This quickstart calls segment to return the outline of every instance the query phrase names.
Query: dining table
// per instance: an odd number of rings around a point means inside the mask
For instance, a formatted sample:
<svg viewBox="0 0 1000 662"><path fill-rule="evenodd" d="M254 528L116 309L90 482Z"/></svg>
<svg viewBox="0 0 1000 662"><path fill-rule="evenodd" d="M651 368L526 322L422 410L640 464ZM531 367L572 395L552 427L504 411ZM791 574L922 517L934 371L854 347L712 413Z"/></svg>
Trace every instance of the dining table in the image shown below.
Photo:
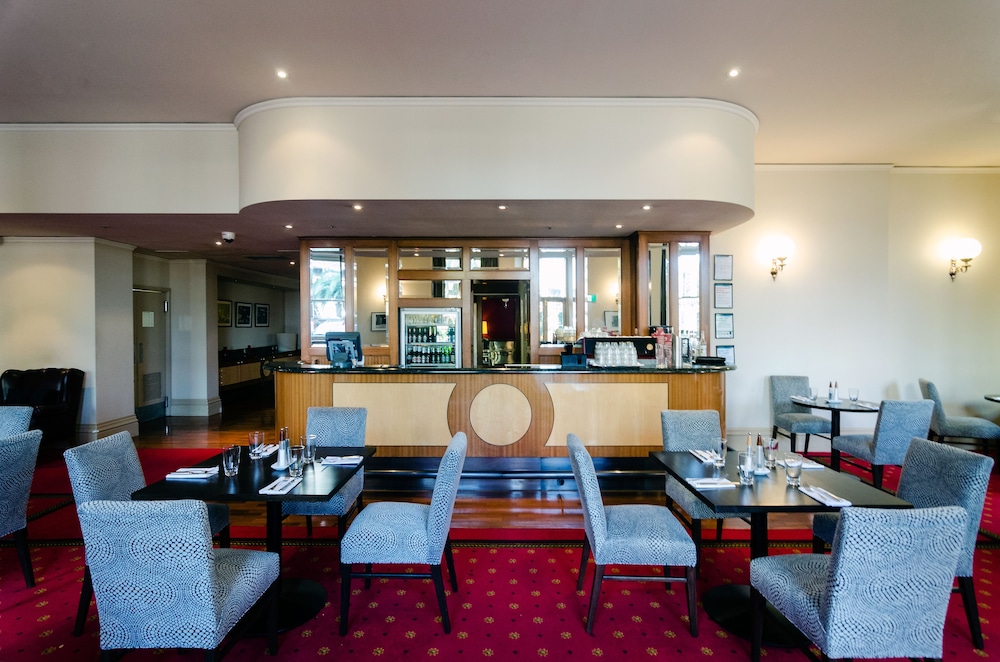
<svg viewBox="0 0 1000 662"><path fill-rule="evenodd" d="M221 453L192 466L197 467L219 467L218 473L206 478L164 478L134 492L131 497L136 500L160 500L193 499L210 502L261 502L265 504L265 548L282 555L282 503L286 501L327 501L353 477L376 452L375 447L318 447L315 462L306 464L300 483L285 494L262 494L261 490L287 474L287 469L278 467L275 455L254 459L249 458L249 447L240 447L241 456L237 476L225 477L221 467ZM302 625L316 616L326 604L327 592L320 583L310 578L288 577L281 575L278 603L278 629L284 631ZM326 464L321 461L327 456L354 457L358 460L343 464ZM266 630L261 623L260 628L251 628L251 633L259 630L262 635Z"/></svg>
<svg viewBox="0 0 1000 662"><path fill-rule="evenodd" d="M802 514L839 511L842 506L829 505L788 484L783 467L777 466L763 475L756 475L753 486L739 484L736 450L730 450L724 467L717 468L688 451L654 451L649 454L663 465L667 473L693 492L702 502L718 513L750 513L750 557L756 558L768 555L768 516L773 513ZM809 462L802 471L800 482L806 489L817 487L856 506L879 508L911 508L910 503L847 474L836 471L818 463ZM752 616L749 585L726 584L710 588L701 598L707 614L717 623L732 634L750 639ZM798 647L803 636L775 610L771 609L765 621L764 640L767 644L787 647ZM697 489L699 479L720 478L728 484L724 487Z"/></svg>
<svg viewBox="0 0 1000 662"><path fill-rule="evenodd" d="M791 401L796 405L807 408L826 410L831 412L831 440L840 435L841 425L841 414L845 412L850 413L877 413L880 408L879 403L858 400L854 401L849 399L843 400L832 400L820 397L812 398L805 396L791 396Z"/></svg>
<svg viewBox="0 0 1000 662"><path fill-rule="evenodd" d="M984 396L985 399L989 401L994 402L1000 403L1000 394L989 394Z"/></svg>

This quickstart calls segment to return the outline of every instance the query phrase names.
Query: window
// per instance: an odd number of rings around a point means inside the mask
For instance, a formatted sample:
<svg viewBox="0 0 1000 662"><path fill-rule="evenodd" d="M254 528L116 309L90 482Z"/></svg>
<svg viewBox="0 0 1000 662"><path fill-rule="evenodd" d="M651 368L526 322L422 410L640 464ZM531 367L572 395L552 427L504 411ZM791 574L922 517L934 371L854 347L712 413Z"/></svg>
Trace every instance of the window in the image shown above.
<svg viewBox="0 0 1000 662"><path fill-rule="evenodd" d="M576 341L575 274L575 249L569 248L540 248L539 267L540 309L539 327L541 343L557 343L572 342Z"/></svg>
<svg viewBox="0 0 1000 662"><path fill-rule="evenodd" d="M309 275L310 281L310 338L313 345L324 344L326 332L346 331L345 307L344 268L344 254L341 248L311 248L310 253Z"/></svg>

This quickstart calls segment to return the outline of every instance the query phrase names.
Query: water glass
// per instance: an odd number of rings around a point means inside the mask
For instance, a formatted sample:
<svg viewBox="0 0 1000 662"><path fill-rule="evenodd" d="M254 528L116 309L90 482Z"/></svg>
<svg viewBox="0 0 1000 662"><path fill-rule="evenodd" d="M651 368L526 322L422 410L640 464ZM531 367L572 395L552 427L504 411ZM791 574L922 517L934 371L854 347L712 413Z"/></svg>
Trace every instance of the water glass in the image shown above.
<svg viewBox="0 0 1000 662"><path fill-rule="evenodd" d="M249 455L251 459L258 459L261 455L263 445L265 439L264 432L260 431L253 431L248 434Z"/></svg>
<svg viewBox="0 0 1000 662"><path fill-rule="evenodd" d="M853 402L857 402L859 398L859 389L855 387L856 388L849 388L849 399Z"/></svg>
<svg viewBox="0 0 1000 662"><path fill-rule="evenodd" d="M786 481L789 485L796 487L800 485L803 457L795 453L786 453L784 457Z"/></svg>
<svg viewBox="0 0 1000 662"><path fill-rule="evenodd" d="M304 457L306 448L302 445L295 445L289 447L288 462L288 468L289 476L294 477L300 477L303 475L305 462Z"/></svg>
<svg viewBox="0 0 1000 662"><path fill-rule="evenodd" d="M774 469L776 465L776 460L778 445L778 440L773 438L769 438L763 441L764 446L765 466L768 469Z"/></svg>
<svg viewBox="0 0 1000 662"><path fill-rule="evenodd" d="M818 388L814 387L810 387L810 399L814 401L817 399L818 395Z"/></svg>
<svg viewBox="0 0 1000 662"><path fill-rule="evenodd" d="M222 456L222 461L224 474L228 477L232 477L238 474L241 451L241 447L234 445L223 449Z"/></svg>
<svg viewBox="0 0 1000 662"><path fill-rule="evenodd" d="M743 451L738 453L738 470L741 485L747 485L752 486L754 483L755 459L756 452L751 452Z"/></svg>
<svg viewBox="0 0 1000 662"><path fill-rule="evenodd" d="M713 461L713 465L720 468L725 466L727 451L727 438L722 438L715 440L715 445L713 449L714 454Z"/></svg>
<svg viewBox="0 0 1000 662"><path fill-rule="evenodd" d="M300 443L304 448L304 459L305 463L309 464L313 463L315 459L317 435L311 434L313 435L302 435L300 438Z"/></svg>

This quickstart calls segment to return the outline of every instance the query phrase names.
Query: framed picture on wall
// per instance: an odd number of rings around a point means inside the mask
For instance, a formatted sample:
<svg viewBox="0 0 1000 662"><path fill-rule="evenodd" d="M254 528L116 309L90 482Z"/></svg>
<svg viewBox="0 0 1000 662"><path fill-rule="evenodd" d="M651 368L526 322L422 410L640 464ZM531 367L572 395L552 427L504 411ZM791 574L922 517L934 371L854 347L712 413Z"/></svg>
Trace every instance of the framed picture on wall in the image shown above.
<svg viewBox="0 0 1000 662"><path fill-rule="evenodd" d="M733 279L733 255L719 254L713 255L714 277L715 280L730 281Z"/></svg>
<svg viewBox="0 0 1000 662"><path fill-rule="evenodd" d="M376 332L382 332L387 331L387 314L384 312L373 312L371 315L371 331Z"/></svg>
<svg viewBox="0 0 1000 662"><path fill-rule="evenodd" d="M224 300L217 300L217 326L222 327L228 327L232 326L232 309L233 305L232 301Z"/></svg>
<svg viewBox="0 0 1000 662"><path fill-rule="evenodd" d="M735 355L735 349L734 345L716 345L716 356L718 356L725 359L726 365L731 366L736 366Z"/></svg>
<svg viewBox="0 0 1000 662"><path fill-rule="evenodd" d="M254 304L254 326L261 327L269 327L269 304Z"/></svg>
<svg viewBox="0 0 1000 662"><path fill-rule="evenodd" d="M251 303L237 302L235 304L235 327L251 327L253 319L252 317L253 311L253 307Z"/></svg>
<svg viewBox="0 0 1000 662"><path fill-rule="evenodd" d="M614 330L620 330L620 323L619 312L615 309L610 311L605 311L603 315L604 317L604 325L609 331Z"/></svg>

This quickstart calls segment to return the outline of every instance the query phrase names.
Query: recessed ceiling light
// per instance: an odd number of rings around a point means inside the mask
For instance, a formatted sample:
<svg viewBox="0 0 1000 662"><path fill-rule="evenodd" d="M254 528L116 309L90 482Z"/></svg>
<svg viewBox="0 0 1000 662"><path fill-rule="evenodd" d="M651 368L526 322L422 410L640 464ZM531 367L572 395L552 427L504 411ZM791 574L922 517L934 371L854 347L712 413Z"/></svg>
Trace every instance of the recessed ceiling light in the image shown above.
<svg viewBox="0 0 1000 662"><path fill-rule="evenodd" d="M616 224L615 227L617 229L622 229L623 227L623 225L621 224Z"/></svg>
<svg viewBox="0 0 1000 662"><path fill-rule="evenodd" d="M506 210L508 206L500 204L502 205L498 205L498 209L501 210Z"/></svg>
<svg viewBox="0 0 1000 662"><path fill-rule="evenodd" d="M276 72L277 77L283 79L287 79L288 77L288 73L287 71L282 69L278 69Z"/></svg>
<svg viewBox="0 0 1000 662"><path fill-rule="evenodd" d="M739 76L741 72L740 73L740 69L734 67L734 68L730 69L727 75L731 78L735 78Z"/></svg>
<svg viewBox="0 0 1000 662"><path fill-rule="evenodd" d="M216 240L215 243L215 245L220 246L222 246L222 241L220 240Z"/></svg>
<svg viewBox="0 0 1000 662"><path fill-rule="evenodd" d="M357 211L361 211L363 209L363 205L359 204L354 204L353 207L353 209Z"/></svg>
<svg viewBox="0 0 1000 662"><path fill-rule="evenodd" d="M295 261L291 261L289 262L290 266L295 266L296 262Z"/></svg>
<svg viewBox="0 0 1000 662"><path fill-rule="evenodd" d="M643 210L647 211L651 210L651 205L649 205L647 204L642 207Z"/></svg>

